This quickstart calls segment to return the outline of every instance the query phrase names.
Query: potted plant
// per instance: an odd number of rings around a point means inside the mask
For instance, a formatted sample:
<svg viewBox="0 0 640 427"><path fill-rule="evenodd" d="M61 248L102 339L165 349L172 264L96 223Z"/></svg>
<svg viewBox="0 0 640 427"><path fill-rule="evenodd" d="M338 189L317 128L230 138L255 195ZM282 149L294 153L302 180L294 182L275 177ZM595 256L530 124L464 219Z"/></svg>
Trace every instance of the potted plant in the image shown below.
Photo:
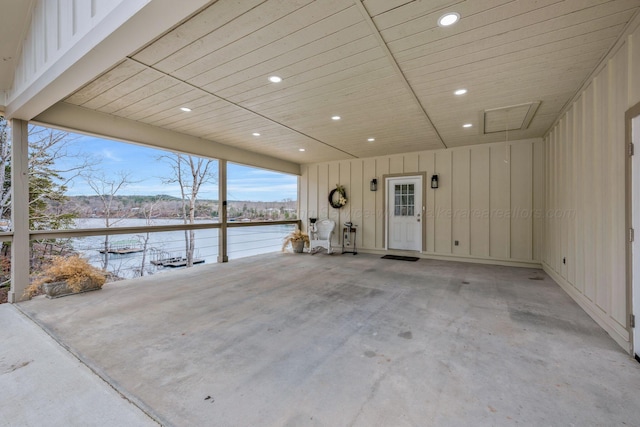
<svg viewBox="0 0 640 427"><path fill-rule="evenodd" d="M101 289L106 281L106 276L101 270L89 264L85 259L81 258L77 255L64 257L64 256L53 257L51 264L30 284L26 291L27 295L31 297L39 293L44 293L50 298L55 298L72 294L77 293Z"/></svg>
<svg viewBox="0 0 640 427"><path fill-rule="evenodd" d="M305 246L308 247L310 242L308 234L304 233L300 230L296 229L284 238L282 250L284 252L290 243L294 253L302 253Z"/></svg>

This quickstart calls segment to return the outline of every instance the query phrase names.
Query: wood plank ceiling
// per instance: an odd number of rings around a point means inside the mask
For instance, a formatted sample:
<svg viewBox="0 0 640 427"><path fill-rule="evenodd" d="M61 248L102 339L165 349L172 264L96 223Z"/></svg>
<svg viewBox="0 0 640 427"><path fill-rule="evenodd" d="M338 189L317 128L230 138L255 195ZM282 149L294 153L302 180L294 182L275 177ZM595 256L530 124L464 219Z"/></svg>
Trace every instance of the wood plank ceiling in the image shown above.
<svg viewBox="0 0 640 427"><path fill-rule="evenodd" d="M640 8L640 0L305 0L219 0L154 41L67 98L65 102L299 163L366 157L500 141L505 139L505 132L483 134L480 119L483 110L540 101L540 106L528 129L509 132L509 140L542 136L624 31ZM439 27L436 20L449 10L459 13L462 20L450 27ZM274 75L284 78L281 83L271 83L267 77ZM466 95L454 96L454 89L467 88ZM192 112L181 112L179 107L189 107ZM342 120L330 119L337 114Z"/></svg>

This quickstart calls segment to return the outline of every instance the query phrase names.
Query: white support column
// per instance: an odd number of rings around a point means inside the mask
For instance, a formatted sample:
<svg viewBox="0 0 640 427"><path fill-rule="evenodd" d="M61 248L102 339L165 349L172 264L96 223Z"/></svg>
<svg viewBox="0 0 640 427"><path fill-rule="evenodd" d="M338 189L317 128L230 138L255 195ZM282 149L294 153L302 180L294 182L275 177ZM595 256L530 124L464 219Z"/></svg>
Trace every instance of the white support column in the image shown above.
<svg viewBox="0 0 640 427"><path fill-rule="evenodd" d="M28 162L28 121L13 119L12 124L12 142L11 181L12 186L11 195L11 217L13 232L13 241L11 245L11 287L8 297L9 302L14 303L27 299L24 294L29 282L30 258L29 235L29 185Z"/></svg>
<svg viewBox="0 0 640 427"><path fill-rule="evenodd" d="M219 215L218 215L221 226L219 229L219 239L218 262L228 262L227 247L227 160L218 160L218 171Z"/></svg>

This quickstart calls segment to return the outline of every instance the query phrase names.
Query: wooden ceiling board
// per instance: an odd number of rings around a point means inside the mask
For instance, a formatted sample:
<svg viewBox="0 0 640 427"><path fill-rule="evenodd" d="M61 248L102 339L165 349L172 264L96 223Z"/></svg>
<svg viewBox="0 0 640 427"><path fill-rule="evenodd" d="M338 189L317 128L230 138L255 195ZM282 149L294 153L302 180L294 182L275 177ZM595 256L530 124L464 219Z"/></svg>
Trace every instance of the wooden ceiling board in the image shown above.
<svg viewBox="0 0 640 427"><path fill-rule="evenodd" d="M561 98L548 103L549 107L545 111L555 111L550 114L543 112L542 105L536 114L533 121L528 129L524 131L509 131L509 140L516 140L537 137L549 129L549 123L553 122L558 115L554 112L561 108L565 104ZM477 124L478 116L476 116L476 121L473 128L468 129L459 127L459 133L454 130L450 132L451 136L446 139L448 147L460 146L494 142L500 142L505 140L505 132L500 133L481 135L479 134L480 128ZM561 96L566 96L566 93Z"/></svg>
<svg viewBox="0 0 640 427"><path fill-rule="evenodd" d="M155 93L134 103L113 112L114 114L136 120L149 116L157 112L163 111L170 108L177 112L180 107L196 108L189 105L191 101L194 101L194 95L196 96L195 100L206 95L188 85L178 81L175 85L167 89Z"/></svg>
<svg viewBox="0 0 640 427"><path fill-rule="evenodd" d="M422 126L417 126L415 121L410 122L406 121L404 126L399 125L392 128L385 129L385 132L376 132L375 127L370 128L371 132L366 133L360 129L342 129L338 127L324 132L330 136L325 137L329 144L350 151L349 147L358 146L366 142L367 138L371 136L379 140L397 145L403 142L414 142L418 141L432 146L438 148L442 148L440 142L434 137L432 132L426 123Z"/></svg>
<svg viewBox="0 0 640 427"><path fill-rule="evenodd" d="M250 10L213 31L168 56L164 59L154 64L155 68L167 73L179 72L175 75L188 76L196 75L205 70L206 56L250 35L303 7L309 4L312 0L270 0ZM231 2L221 2L226 3L226 7L233 7ZM283 25L283 29L287 28Z"/></svg>
<svg viewBox="0 0 640 427"><path fill-rule="evenodd" d="M243 106L252 107L270 101L276 102L280 99L290 96L304 97L306 92L330 84L341 86L348 80L358 76L365 78L368 73L378 75L377 71L381 68L389 66L388 61L378 48L373 48L346 58L308 69L304 72L290 77L284 82L276 86L268 84L259 88L242 93L240 96L226 98ZM389 74L392 71L387 67ZM387 73L386 69L382 73Z"/></svg>
<svg viewBox="0 0 640 427"><path fill-rule="evenodd" d="M534 41L539 45L555 41L571 38L597 30L625 24L630 17L629 10L618 11L613 14L595 7L533 25L523 26L524 22L513 29L502 31L501 26L488 26L483 29L483 33L473 32L464 33L457 41L453 37L441 43L432 43L422 49L397 53L397 57L407 68L411 67L409 60L422 58L429 62L436 62L448 59L456 55L487 52L487 56L493 50L508 49L519 44ZM487 37L485 31L491 30L494 35Z"/></svg>
<svg viewBox="0 0 640 427"><path fill-rule="evenodd" d="M426 14L432 18L435 17L433 21L428 23L428 28L432 25L437 25L437 20L444 12L452 10L458 10L463 0L451 1L453 0L431 0L429 1L412 1L407 3L401 7L397 7L379 14L372 14L367 1L364 2L365 7L375 23L378 30L383 31L396 26L403 26L412 21L422 19ZM511 0L502 0L497 4L501 4Z"/></svg>
<svg viewBox="0 0 640 427"><path fill-rule="evenodd" d="M145 66L129 59L126 59L107 72L103 74L77 91L73 94L65 99L65 101L75 105L82 106L89 101L108 90L145 70Z"/></svg>
<svg viewBox="0 0 640 427"><path fill-rule="evenodd" d="M318 85L319 79L375 61L379 61L379 67L386 64L383 54L375 44L375 40L370 37L366 37L299 62L280 68L280 72L283 76L284 81L278 84L269 83L266 75L224 89L216 90L217 84L204 86L204 88L234 102L246 104L245 100L259 102L260 97L265 96L270 99L286 96L296 91L304 90L310 85Z"/></svg>
<svg viewBox="0 0 640 427"><path fill-rule="evenodd" d="M397 9L415 3L415 0L364 0L363 3L371 16L374 17L378 15L382 14L391 10ZM450 3L456 3L449 0Z"/></svg>
<svg viewBox="0 0 640 427"><path fill-rule="evenodd" d="M317 161L309 159L324 159L320 161L329 161L353 157L324 144L319 143L311 139L292 133L289 136L281 137L275 142L268 141L257 139L250 135L246 137L235 137L231 140L236 147L263 154L271 153L276 156L290 161L301 162ZM217 136L212 134L211 139L222 139L229 140L228 136L224 135ZM300 152L298 148L304 148L306 152Z"/></svg>
<svg viewBox="0 0 640 427"><path fill-rule="evenodd" d="M385 97L384 94L371 90L367 97L359 96L350 97L347 95L339 102L325 106L319 106L314 109L301 109L287 110L280 113L270 113L269 116L273 117L280 122L289 123L291 127L303 129L313 126L320 128L324 128L326 123L328 123L333 115L339 115L343 118L338 122L347 123L347 118L361 118L365 121L371 121L375 117L384 116L388 116L387 112L390 107L376 106L373 108L368 108L369 103L383 103L388 101L389 105L398 104L406 104L406 98L401 94L396 97ZM411 109L418 117L422 116L420 111L415 107Z"/></svg>
<svg viewBox="0 0 640 427"><path fill-rule="evenodd" d="M592 47L591 43L596 46L610 46L615 39L607 34L602 34L602 38L590 35L584 38L584 43L580 43L579 39L568 41L563 41L553 46L548 45L537 47L524 51L515 51L502 57L480 59L473 64L474 69L483 76L485 73L482 68L489 68L493 69L500 66L505 69L510 68L510 63L526 59L528 57L544 57L545 53L551 53L556 50L572 49L575 54L579 54L589 52L593 54L594 67L603 53L589 49ZM468 64L456 64L455 59L446 64L442 63L438 64L432 68L434 72L445 74L450 70L454 70L459 67L466 67ZM410 83L418 82L427 73L426 66L423 69L405 72ZM533 67L538 69L540 73L544 73L546 62L540 61L539 65ZM473 84L473 78L468 81Z"/></svg>
<svg viewBox="0 0 640 427"><path fill-rule="evenodd" d="M236 70L236 72L212 82L207 85L209 89L223 97L227 98L239 95L236 87L241 84L244 90L266 85L268 75L275 74L280 76L286 81L295 64L300 64L309 59L323 55L335 55L340 53L339 49L344 48L349 44L364 43L365 47L354 48L356 52L362 49L375 48L375 39L371 34L366 23L361 22L340 30L321 39L315 40L307 44L270 58L266 61L254 64L242 70Z"/></svg>
<svg viewBox="0 0 640 427"><path fill-rule="evenodd" d="M204 66L204 70L195 75L190 76L182 75L182 70L176 71L176 75L198 86L206 86L223 78L259 64L262 69L262 73L273 71L262 64L275 57L279 57L289 52L300 48L318 40L323 40L326 47L326 37L342 29L352 27L360 22L361 18L355 7L351 7L289 34L270 43L267 40L277 37L273 35L268 38L258 34L251 38L246 38L234 43L207 56ZM279 61L273 64L274 69L278 70L287 65ZM239 44L245 45L243 49Z"/></svg>
<svg viewBox="0 0 640 427"><path fill-rule="evenodd" d="M415 92L427 97L439 94L450 94L456 89L467 86L473 81L475 93L477 85L484 85L493 83L497 81L516 78L521 79L540 75L539 64L539 57L529 57L506 64L497 63L493 65L475 68L471 66L464 68L465 72L453 73L438 72L422 78L412 86ZM574 56L572 50L557 51L549 55L549 65L544 69L551 73L571 72L576 69L580 69L588 73L593 69L594 56L593 52L582 53Z"/></svg>
<svg viewBox="0 0 640 427"><path fill-rule="evenodd" d="M537 91L524 93L524 91L514 88L502 95L500 99L494 103L487 104L477 97L478 101L470 99L465 102L464 107L459 109L452 105L443 106L437 113L433 114L434 119L440 123L439 129L442 133L446 124L453 121L457 121L461 125L463 124L457 120L464 118L471 118L475 116L474 122L477 121L477 113L486 109L491 109L504 107L512 105L517 105L523 101L528 102L540 101L543 105L565 87L566 83L560 82L555 84L549 82L539 86ZM577 79L568 83L579 84L581 81ZM457 111L457 116L450 116ZM534 118L535 122L539 118Z"/></svg>
<svg viewBox="0 0 640 427"><path fill-rule="evenodd" d="M268 0L235 0L233 3L229 2L215 2L204 10L198 14L161 37L137 53L131 56L136 60L148 65L154 65L164 59L172 53L176 52L208 34L254 8L266 2Z"/></svg>
<svg viewBox="0 0 640 427"><path fill-rule="evenodd" d="M195 123L219 112L219 111L229 107L229 105L214 96L198 91L207 95L190 103L190 104L193 109L191 112L183 112L179 110L179 107L173 111L173 115L169 117L165 117L162 121L163 125L167 125L186 122L191 123ZM153 118L145 118L143 122L150 124L158 124L158 117ZM196 92L194 98L198 96Z"/></svg>
<svg viewBox="0 0 640 427"><path fill-rule="evenodd" d="M325 85L318 85L312 88L306 90L292 91L286 96L275 99L262 98L266 101L256 100L256 104L242 103L241 105L246 106L266 114L270 114L273 112L280 112L288 110L294 110L299 108L314 109L319 105L332 105L338 103L333 97L345 93L353 92L361 86L365 85L369 87L373 85L376 90L385 81L391 81L396 89L401 91L406 94L403 87L400 86L394 76L391 67L378 69L374 68L370 71L364 71L360 74L356 74L337 81L333 81L332 76L327 77Z"/></svg>
<svg viewBox="0 0 640 427"><path fill-rule="evenodd" d="M158 126L164 123L172 123L186 118L187 113L180 111L180 107L185 106L194 110L188 113L190 115L200 115L204 117L212 111L224 105L220 100L200 90L194 89L181 96L173 99L167 104L159 105L157 109L146 111L144 116L137 120L149 124Z"/></svg>
<svg viewBox="0 0 640 427"><path fill-rule="evenodd" d="M128 78L113 86L81 105L86 108L97 110L116 100L133 92L149 84L165 77L162 73L148 68Z"/></svg>
<svg viewBox="0 0 640 427"><path fill-rule="evenodd" d="M530 38L524 40L482 50L476 50L470 47L465 47L469 49L457 55L443 52L434 55L424 56L408 61L398 61L407 74L417 76L434 72L453 69L478 62L485 62L498 61L506 63L532 55L544 57L545 55L557 50L570 49L575 49L579 52L591 50L600 58L605 52L593 50L593 46L588 45L593 42L599 42L605 39L616 39L616 33L620 31L621 25L597 30L583 34L577 34L559 39L543 37Z"/></svg>
<svg viewBox="0 0 640 427"><path fill-rule="evenodd" d="M300 126L296 129L300 129L314 138L323 141L332 146L348 151L350 151L349 147L354 144L359 144L364 140L370 136L375 137L382 132L376 132L376 127L364 123L358 127L344 128L337 126L333 127L332 124L322 127L316 125ZM393 136L385 139L397 143L399 140L408 138L412 140L420 139L424 140L433 145L442 147L440 142L437 137L427 123L420 123L415 120L409 120L413 117L409 116L404 122L400 122L396 125L387 127L386 131L393 134ZM354 124L359 123L354 119ZM419 138L415 136L419 134Z"/></svg>
<svg viewBox="0 0 640 427"><path fill-rule="evenodd" d="M431 43L436 43L446 39L459 37L471 32L480 32L485 26L495 23L509 23L513 19L545 6L560 2L563 0L542 0L533 2L529 0L492 0L490 1L478 1L466 2L455 8L463 19L456 25L446 28L438 27L437 20L445 10L439 11L408 20L401 25L397 25L384 29L379 28L383 37L393 51L398 52L423 45L427 41Z"/></svg>
<svg viewBox="0 0 640 427"><path fill-rule="evenodd" d="M394 154L442 148L444 143L450 147L503 141L503 132L481 136L478 121L482 110L537 101L542 102L527 130L509 131L509 139L542 137L640 9L640 0L300 0L218 0L122 62L67 98L69 103L291 161L305 163ZM463 19L449 28L438 28L436 20L446 11L457 11ZM266 78L274 74L284 77L283 83L271 84ZM470 92L461 98L451 93L462 86ZM464 121L475 124L470 130L461 127ZM194 111L182 113L179 107L188 106ZM337 122L330 120L335 113L343 117ZM373 144L365 140L370 137L377 138Z"/></svg>
<svg viewBox="0 0 640 427"><path fill-rule="evenodd" d="M392 148L394 153L438 149L443 148L439 140L431 138L427 135L423 136L419 134L420 129L413 129L412 135L396 135L392 138L383 140L377 145L373 146L369 146L367 140L363 141L361 138L356 140L349 140L345 139L336 143L339 148L357 157L362 157L363 152L372 153L376 153L373 155L384 155L384 153Z"/></svg>
<svg viewBox="0 0 640 427"><path fill-rule="evenodd" d="M578 84L584 80L586 68L582 67L567 69L563 68L551 70L544 76L534 72L524 73L514 77L514 70L509 74L508 70L496 74L495 80L490 78L474 80L473 85L473 91L461 96L454 96L453 90L434 92L425 95L425 106L439 105L439 106L451 104L464 106L472 102L478 102L487 106L487 97L494 96L499 101L501 97L509 95L515 91L534 94L539 92L539 88L548 85L556 86L560 83L565 85L572 84ZM417 91L421 96L423 92ZM500 78L505 75L502 81Z"/></svg>
<svg viewBox="0 0 640 427"><path fill-rule="evenodd" d="M165 93L170 94L172 88L175 88L180 82L173 78L162 74L160 78L149 83L132 91L97 109L99 111L110 114L139 102L142 100L146 100L159 93Z"/></svg>
<svg viewBox="0 0 640 427"><path fill-rule="evenodd" d="M386 141L377 145L374 143L370 145L367 142L361 143L358 146L350 147L352 153L359 157L370 157L383 156L393 154L409 153L413 152L442 149L443 147L439 142L435 143L430 142L426 139L422 139L414 135L410 140L404 140L396 138L390 141Z"/></svg>
<svg viewBox="0 0 640 427"><path fill-rule="evenodd" d="M193 115L192 112L184 116L181 120L170 123L166 125L173 130L184 131L188 129L198 132L199 129L207 127L212 123L219 123L223 120L225 120L229 123L234 123L239 120L247 120L247 118L254 118L254 115L235 106L222 102L215 104L221 106L214 111L209 111Z"/></svg>

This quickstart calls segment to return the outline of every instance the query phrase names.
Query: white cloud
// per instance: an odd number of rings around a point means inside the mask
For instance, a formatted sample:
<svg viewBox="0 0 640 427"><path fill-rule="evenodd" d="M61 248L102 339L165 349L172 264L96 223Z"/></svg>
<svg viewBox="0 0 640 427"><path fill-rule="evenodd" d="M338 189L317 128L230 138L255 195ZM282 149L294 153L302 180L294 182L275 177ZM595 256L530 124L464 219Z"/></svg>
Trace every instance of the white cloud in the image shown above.
<svg viewBox="0 0 640 427"><path fill-rule="evenodd" d="M105 159L111 160L117 162L121 162L122 160L121 158L117 156L110 150L106 149L102 149L100 152L100 156L101 156Z"/></svg>

